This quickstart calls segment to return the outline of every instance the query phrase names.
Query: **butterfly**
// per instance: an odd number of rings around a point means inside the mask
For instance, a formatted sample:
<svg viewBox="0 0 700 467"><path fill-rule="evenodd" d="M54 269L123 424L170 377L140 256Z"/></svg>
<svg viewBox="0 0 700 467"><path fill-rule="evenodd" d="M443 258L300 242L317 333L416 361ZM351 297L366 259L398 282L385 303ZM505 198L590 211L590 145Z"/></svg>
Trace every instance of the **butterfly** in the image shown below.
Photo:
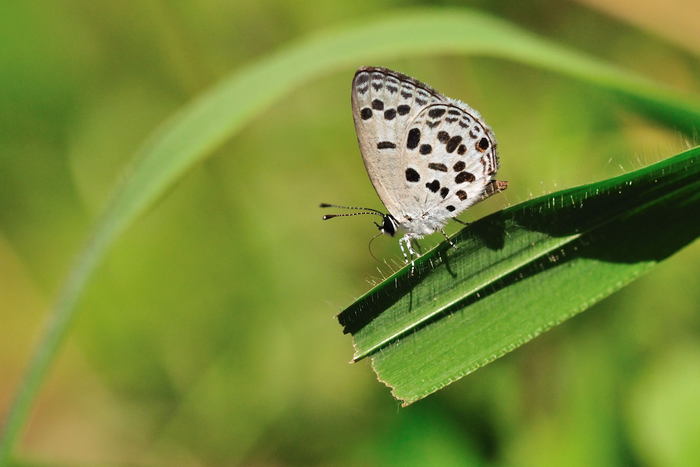
<svg viewBox="0 0 700 467"><path fill-rule="evenodd" d="M450 241L443 229L447 222L457 216L469 207L507 188L508 182L494 179L499 163L494 134L477 111L461 101L444 96L424 83L403 74L381 67L360 67L353 77L351 97L353 117L358 141L366 169L376 191L389 213L384 213L375 209L322 203L321 207L332 207L358 211L353 213L324 215L322 219L367 214L382 216L382 223L375 223L381 234L395 235L401 233L399 245L406 261L417 256L410 242L439 231Z"/></svg>

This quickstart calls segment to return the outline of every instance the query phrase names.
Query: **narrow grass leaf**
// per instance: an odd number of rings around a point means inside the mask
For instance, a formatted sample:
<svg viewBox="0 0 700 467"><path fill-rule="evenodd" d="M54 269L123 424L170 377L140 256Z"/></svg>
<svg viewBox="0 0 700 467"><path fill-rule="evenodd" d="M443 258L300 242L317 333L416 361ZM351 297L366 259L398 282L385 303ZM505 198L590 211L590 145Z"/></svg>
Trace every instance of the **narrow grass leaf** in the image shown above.
<svg viewBox="0 0 700 467"><path fill-rule="evenodd" d="M700 148L695 148L653 165L615 178L542 196L486 217L465 228L454 237L457 250L444 243L418 259L415 274L407 266L380 284L339 315L344 331L353 334L357 360L371 355L377 376L392 388L393 394L407 404L421 398L474 371L587 308L625 285L695 239L700 233Z"/></svg>

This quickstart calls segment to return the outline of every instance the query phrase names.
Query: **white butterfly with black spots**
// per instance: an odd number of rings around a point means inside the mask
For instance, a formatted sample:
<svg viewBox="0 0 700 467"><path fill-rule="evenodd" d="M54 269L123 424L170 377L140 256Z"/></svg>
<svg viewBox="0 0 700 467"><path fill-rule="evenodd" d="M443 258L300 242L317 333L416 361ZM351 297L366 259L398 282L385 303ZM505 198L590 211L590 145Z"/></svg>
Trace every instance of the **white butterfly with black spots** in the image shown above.
<svg viewBox="0 0 700 467"><path fill-rule="evenodd" d="M393 236L398 232L403 233L399 243L405 258L408 263L405 245L412 258L416 255L410 241L440 231L444 234L444 225L472 205L507 188L507 182L493 179L499 166L495 137L478 112L463 102L444 96L430 87L406 75L381 67L361 67L355 74L352 84L352 108L356 131L365 166L376 192L388 210L388 215L374 209L334 205L323 203L320 207L333 207L357 210L348 214L325 215L323 219L364 214L374 214L383 217L383 223L377 225L381 233Z"/></svg>

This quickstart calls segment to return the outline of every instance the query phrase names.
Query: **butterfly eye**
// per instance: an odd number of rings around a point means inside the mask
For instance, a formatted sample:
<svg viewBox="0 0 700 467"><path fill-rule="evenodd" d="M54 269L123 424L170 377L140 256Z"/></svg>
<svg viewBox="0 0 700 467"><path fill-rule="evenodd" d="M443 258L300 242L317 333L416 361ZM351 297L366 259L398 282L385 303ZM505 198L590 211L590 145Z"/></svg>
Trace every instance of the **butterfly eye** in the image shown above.
<svg viewBox="0 0 700 467"><path fill-rule="evenodd" d="M397 225L395 220L389 215L385 215L383 224L380 229L385 233L391 236L395 235L397 229Z"/></svg>

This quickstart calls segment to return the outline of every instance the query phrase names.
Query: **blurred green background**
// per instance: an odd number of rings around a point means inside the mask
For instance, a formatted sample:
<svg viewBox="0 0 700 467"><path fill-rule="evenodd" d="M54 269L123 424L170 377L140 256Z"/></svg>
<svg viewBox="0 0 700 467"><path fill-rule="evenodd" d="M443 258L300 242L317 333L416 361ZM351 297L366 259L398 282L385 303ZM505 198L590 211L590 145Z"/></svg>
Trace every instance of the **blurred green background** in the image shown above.
<svg viewBox="0 0 700 467"><path fill-rule="evenodd" d="M367 289L379 266L366 250L375 228L366 218L321 223L319 201L382 207L364 171L352 125L349 94L352 67L303 85L249 123L246 128L183 178L115 244L81 300L79 315L42 391L19 449L19 461L52 465L631 465L700 465L700 245L693 244L649 274L577 318L429 398L401 410L365 362L350 366L351 339L343 335L333 316ZM60 283L136 149L158 124L225 75L318 30L384 15L413 6L466 6L487 12L551 39L690 93L700 93L700 6L693 0L631 2L627 0L422 2L361 0L311 3L274 1L112 1L3 2L0 14L0 414L7 409ZM696 141L631 113L599 92L548 72L496 59L439 55L356 65L382 65L407 73L480 110L499 138L502 167L498 177L511 181L509 190L461 216L468 220L552 190L606 178L680 152ZM383 237L372 244L378 258L399 258L397 242Z"/></svg>

